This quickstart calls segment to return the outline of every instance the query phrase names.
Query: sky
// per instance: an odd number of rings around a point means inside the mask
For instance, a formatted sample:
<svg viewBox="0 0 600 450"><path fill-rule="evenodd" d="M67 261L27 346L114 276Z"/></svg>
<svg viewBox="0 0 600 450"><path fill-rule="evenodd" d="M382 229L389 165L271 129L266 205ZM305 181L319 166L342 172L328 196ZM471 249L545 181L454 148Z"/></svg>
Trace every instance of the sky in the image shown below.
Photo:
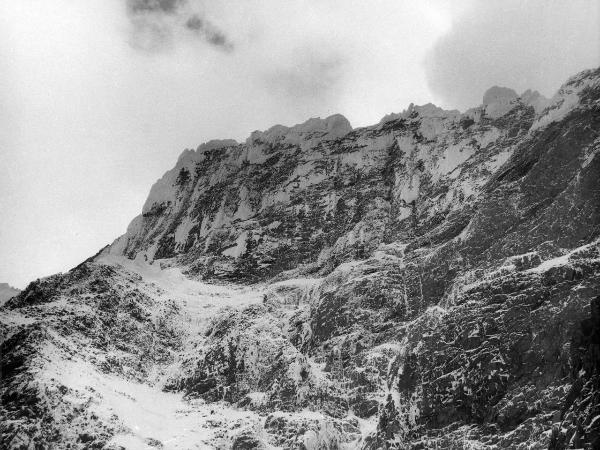
<svg viewBox="0 0 600 450"><path fill-rule="evenodd" d="M242 141L254 130L263 130L277 123L289 125L337 113L345 115L355 127L377 123L386 113L403 111L408 105L432 102L442 107L463 110L479 104L485 90L494 85L508 86L520 92L531 87L550 97L571 74L600 65L600 3L595 0L546 1L404 0L302 0L7 0L0 3L0 281L21 288L36 278L68 270L123 234L130 220L139 213L152 184L177 161L178 154L213 138L232 138Z"/></svg>

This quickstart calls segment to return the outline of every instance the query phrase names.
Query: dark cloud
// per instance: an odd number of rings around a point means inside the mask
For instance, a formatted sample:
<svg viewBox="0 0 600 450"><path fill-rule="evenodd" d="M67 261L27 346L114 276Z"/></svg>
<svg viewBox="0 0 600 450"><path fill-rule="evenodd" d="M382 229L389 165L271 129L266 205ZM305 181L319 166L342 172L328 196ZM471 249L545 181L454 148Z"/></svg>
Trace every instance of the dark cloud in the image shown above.
<svg viewBox="0 0 600 450"><path fill-rule="evenodd" d="M169 14L175 14L179 8L185 4L184 0L127 0L127 5L128 9L132 14L136 14L152 12L157 12Z"/></svg>
<svg viewBox="0 0 600 450"><path fill-rule="evenodd" d="M186 23L186 27L194 31L198 31L202 30L205 26L204 22L199 16L195 15L188 19Z"/></svg>
<svg viewBox="0 0 600 450"><path fill-rule="evenodd" d="M195 12L187 0L127 0L127 10L132 26L131 38L130 42L133 47L148 51L155 51L167 49L177 43L177 39L182 36L180 31L192 32L194 36L213 47L226 51L233 51L233 45L224 32L206 18Z"/></svg>
<svg viewBox="0 0 600 450"><path fill-rule="evenodd" d="M222 48L223 50L230 51L233 49L233 45L228 40L225 34L210 22L202 18L196 14L193 14L185 23L185 27L203 38L207 42L214 46Z"/></svg>
<svg viewBox="0 0 600 450"><path fill-rule="evenodd" d="M425 60L425 66L428 84L432 92L448 107L465 109L481 103L483 93L492 85L503 85L514 89L519 93L529 88L538 90L546 96L551 96L569 76L577 72L600 64L600 9L596 0L574 0L567 2L536 0L525 2L513 0L494 1L475 3L430 50Z"/></svg>

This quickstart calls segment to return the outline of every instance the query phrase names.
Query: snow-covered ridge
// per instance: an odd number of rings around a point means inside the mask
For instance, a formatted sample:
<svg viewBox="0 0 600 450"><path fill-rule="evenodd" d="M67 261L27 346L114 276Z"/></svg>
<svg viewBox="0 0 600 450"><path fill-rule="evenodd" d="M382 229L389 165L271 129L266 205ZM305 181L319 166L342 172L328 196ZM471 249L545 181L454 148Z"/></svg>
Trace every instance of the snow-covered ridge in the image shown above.
<svg viewBox="0 0 600 450"><path fill-rule="evenodd" d="M580 102L580 96L584 90L597 88L600 84L599 70L587 70L570 78L548 102L543 110L531 127L532 132L548 125L553 122L559 121L566 117L570 112L577 108Z"/></svg>
<svg viewBox="0 0 600 450"><path fill-rule="evenodd" d="M554 107L544 107L549 101L536 92L526 91L519 97L513 89L493 87L484 93L482 105L463 114L455 110L448 111L431 104L416 106L412 104L402 113L387 115L378 125L353 130L347 119L340 115L312 119L290 127L277 125L265 131L255 131L243 144L232 140L214 140L183 152L175 166L153 185L140 217L134 219L124 236L111 246L111 253L133 256L142 251L150 260L194 251L201 254L211 253L224 258L237 259L246 252L246 239L261 240L259 251L269 260L279 243L268 237L278 233L282 214L298 222L296 215L312 213L325 218L334 214L341 199L351 209L358 207L356 198L348 198L352 185L338 181L356 176L364 180L375 177L378 172L391 171L391 198L379 197L368 204L373 214L364 217L381 217L388 201L394 203L395 221L406 221L423 213L431 218L475 201L483 185L511 156L515 148L507 133L507 122L513 122L524 134L533 122L533 131L561 118L578 105L578 92L599 82L594 72L586 72L568 82L553 100ZM359 223L322 251L317 259L335 258L366 241L377 242L375 224ZM370 189L382 185L382 179L369 183ZM267 219L263 214L278 211L276 218ZM427 193L436 191L446 193L434 198ZM304 196L311 192L310 205Z"/></svg>
<svg viewBox="0 0 600 450"><path fill-rule="evenodd" d="M460 112L457 110L445 110L431 103L426 104L421 106L411 103L407 109L400 113L391 113L385 116L381 119L380 124L383 124L392 120L403 119L407 119L414 115L418 115L422 117L446 119L455 119L460 116Z"/></svg>
<svg viewBox="0 0 600 450"><path fill-rule="evenodd" d="M312 118L303 123L289 127L281 125L276 125L265 131L254 131L245 142L250 145L256 142L271 142L269 143L281 142L293 144L298 144L303 140L311 138L316 135L320 140L335 139L343 136L352 131L352 127L347 119L342 114L335 114L324 119L318 118Z"/></svg>

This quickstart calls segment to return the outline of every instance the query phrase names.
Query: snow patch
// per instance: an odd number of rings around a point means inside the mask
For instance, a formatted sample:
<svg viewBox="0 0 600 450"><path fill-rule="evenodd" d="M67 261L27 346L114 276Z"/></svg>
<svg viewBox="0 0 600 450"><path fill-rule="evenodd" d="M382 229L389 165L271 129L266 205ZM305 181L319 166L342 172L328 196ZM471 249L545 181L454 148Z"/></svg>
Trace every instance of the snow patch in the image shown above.
<svg viewBox="0 0 600 450"><path fill-rule="evenodd" d="M579 105L580 98L579 95L583 90L589 87L597 87L600 83L600 79L596 78L590 78L588 72L583 73L569 80L557 93L550 101L548 106L537 119L530 128L530 132L540 129L552 123L563 119L573 110Z"/></svg>
<svg viewBox="0 0 600 450"><path fill-rule="evenodd" d="M191 220L189 215L185 215L185 216L177 228L175 232L175 242L181 246L186 244L189 234L191 230L196 224Z"/></svg>
<svg viewBox="0 0 600 450"><path fill-rule="evenodd" d="M245 231L240 234L236 240L236 244L233 246L223 251L222 254L225 256L236 258L240 257L244 253L246 249L246 242L248 237L248 233L249 232Z"/></svg>
<svg viewBox="0 0 600 450"><path fill-rule="evenodd" d="M281 142L294 145L298 145L305 141L315 137L319 140L335 139L343 136L353 130L348 120L340 114L335 114L324 119L318 118L312 118L303 123L289 127L281 125L276 125L265 131L254 131L246 141L247 145L253 145L258 142L265 142L274 143Z"/></svg>

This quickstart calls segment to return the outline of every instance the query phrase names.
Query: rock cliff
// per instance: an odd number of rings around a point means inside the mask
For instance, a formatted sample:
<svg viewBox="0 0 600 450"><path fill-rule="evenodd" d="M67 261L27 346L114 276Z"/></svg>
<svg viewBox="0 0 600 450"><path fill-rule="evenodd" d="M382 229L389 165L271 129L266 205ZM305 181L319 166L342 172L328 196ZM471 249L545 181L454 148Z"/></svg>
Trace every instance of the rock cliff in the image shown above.
<svg viewBox="0 0 600 450"><path fill-rule="evenodd" d="M182 153L176 164L152 188L140 215L132 221L125 235L70 272L36 281L1 308L2 332L1 444L8 448L143 448L364 448L454 448L591 449L600 447L600 160L600 69L582 72L568 80L552 99L495 87L485 93L482 105L464 113L443 110L430 104L388 115L377 125L356 129L341 115L253 132L246 142L212 141ZM137 404L141 417L130 416Z"/></svg>

